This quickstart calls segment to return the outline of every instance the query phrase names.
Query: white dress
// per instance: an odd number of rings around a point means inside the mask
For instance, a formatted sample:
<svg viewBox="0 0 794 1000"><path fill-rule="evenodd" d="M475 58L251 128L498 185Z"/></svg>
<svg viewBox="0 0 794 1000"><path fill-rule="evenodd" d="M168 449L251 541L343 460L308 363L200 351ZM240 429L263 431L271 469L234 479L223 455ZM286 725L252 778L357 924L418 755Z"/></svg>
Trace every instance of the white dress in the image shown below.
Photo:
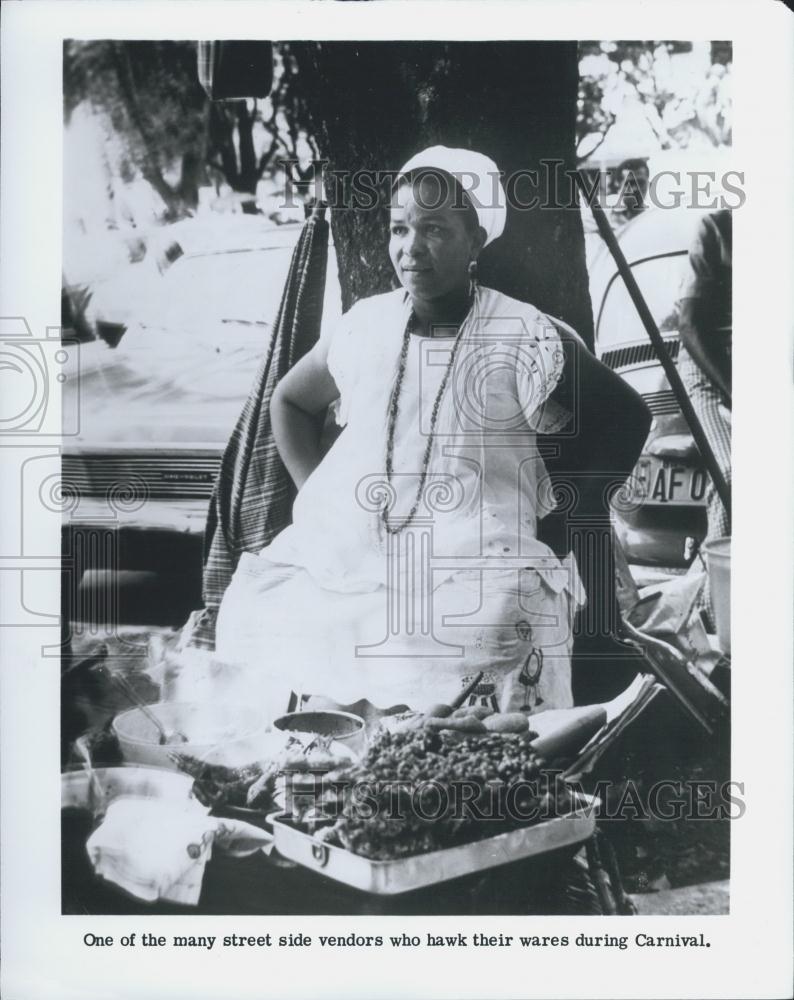
<svg viewBox="0 0 794 1000"><path fill-rule="evenodd" d="M381 514L383 497L390 498L392 523L401 524L416 499L434 406L456 339L411 336L396 425L392 482L384 474L389 403L411 306L402 290L359 301L332 333L327 363L340 391L337 420L345 429L297 495L292 524L258 554L244 554L220 607L216 637L217 658L241 668L235 675L269 693L280 685L349 703L363 697L382 707L403 703L416 708L448 701L482 669L485 675L469 701L508 709L570 706L570 659L573 617L583 595L573 556L560 560L536 538L537 519L554 505L535 437L562 427L570 416L548 398L561 375L564 359L556 328L534 307L481 287L460 332L458 349L438 411L430 459L418 510L410 525L394 536L385 531Z"/></svg>

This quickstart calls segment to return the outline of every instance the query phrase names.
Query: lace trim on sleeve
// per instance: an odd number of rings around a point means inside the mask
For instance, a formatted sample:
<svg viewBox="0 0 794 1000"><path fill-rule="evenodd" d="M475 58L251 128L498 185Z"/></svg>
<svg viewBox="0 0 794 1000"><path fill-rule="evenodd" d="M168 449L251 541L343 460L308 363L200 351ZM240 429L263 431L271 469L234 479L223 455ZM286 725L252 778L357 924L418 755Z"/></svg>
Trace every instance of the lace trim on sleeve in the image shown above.
<svg viewBox="0 0 794 1000"><path fill-rule="evenodd" d="M517 366L516 375L518 397L530 428L539 433L553 433L561 429L570 419L571 415L567 409L549 398L561 379L565 362L565 357L558 331L551 322L541 317L534 324L532 334L522 345L522 355Z"/></svg>

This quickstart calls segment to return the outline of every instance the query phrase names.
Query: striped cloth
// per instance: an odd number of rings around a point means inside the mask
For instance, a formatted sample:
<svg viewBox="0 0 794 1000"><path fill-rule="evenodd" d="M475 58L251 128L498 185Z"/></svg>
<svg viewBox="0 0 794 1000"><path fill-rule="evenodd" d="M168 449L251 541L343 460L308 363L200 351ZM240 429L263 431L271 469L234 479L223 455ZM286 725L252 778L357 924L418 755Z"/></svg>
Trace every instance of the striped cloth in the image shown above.
<svg viewBox="0 0 794 1000"><path fill-rule="evenodd" d="M296 489L277 452L270 421L270 399L279 380L316 343L320 332L328 253L328 227L324 206L316 207L305 224L295 248L271 340L241 414L229 439L210 501L204 541L203 610L192 615L183 632L184 645L214 651L216 619L221 600L243 552L258 552L289 524Z"/></svg>
<svg viewBox="0 0 794 1000"><path fill-rule="evenodd" d="M704 373L682 346L678 358L678 370L719 466L730 490L731 484L731 407L718 388ZM731 536L731 525L729 516L710 478L707 493L707 541Z"/></svg>
<svg viewBox="0 0 794 1000"><path fill-rule="evenodd" d="M689 249L688 265L683 276L680 291L680 301L691 299L699 303L701 315L709 319L699 321L699 334L707 336L711 350L723 352L730 363L732 336L732 213L725 209L704 216L699 222ZM731 403L692 358L682 343L677 362L680 375L722 473L730 490L731 480ZM729 516L711 481L707 495L708 541L729 536L731 532Z"/></svg>

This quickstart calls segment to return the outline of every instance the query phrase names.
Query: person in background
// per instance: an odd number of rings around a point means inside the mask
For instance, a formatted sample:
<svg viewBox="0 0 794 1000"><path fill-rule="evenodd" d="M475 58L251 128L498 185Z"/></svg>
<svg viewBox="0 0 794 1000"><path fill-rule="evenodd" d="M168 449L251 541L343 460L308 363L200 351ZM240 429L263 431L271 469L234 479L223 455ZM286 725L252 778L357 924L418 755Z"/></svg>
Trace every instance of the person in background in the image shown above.
<svg viewBox="0 0 794 1000"><path fill-rule="evenodd" d="M619 228L638 215L646 209L645 200L649 187L649 172L647 160L642 158L624 160L617 169L618 192L616 202L612 208L610 220L615 228Z"/></svg>
<svg viewBox="0 0 794 1000"><path fill-rule="evenodd" d="M646 158L631 158L622 161L616 168L609 168L606 178L608 189L604 189L598 170L592 169L582 170L586 177L587 187L596 193L614 232L619 233L631 221L647 209L646 198L648 194L650 175ZM607 252L587 199L581 197L579 202L585 241L585 251L588 270L593 266L600 254Z"/></svg>
<svg viewBox="0 0 794 1000"><path fill-rule="evenodd" d="M731 481L731 355L732 331L732 219L730 210L721 210L705 216L699 224L689 252L688 267L683 281L679 303L679 325L681 345L678 360L679 372L729 488ZM731 531L730 517L711 483L707 494L708 540L729 536Z"/></svg>

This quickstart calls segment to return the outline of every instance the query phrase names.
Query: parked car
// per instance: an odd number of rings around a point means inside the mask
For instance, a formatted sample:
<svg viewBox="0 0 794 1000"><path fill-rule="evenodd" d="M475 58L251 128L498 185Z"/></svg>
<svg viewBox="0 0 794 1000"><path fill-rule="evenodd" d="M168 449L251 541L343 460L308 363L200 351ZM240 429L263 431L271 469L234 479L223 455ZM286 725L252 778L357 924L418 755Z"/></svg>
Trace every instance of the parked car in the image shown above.
<svg viewBox="0 0 794 1000"><path fill-rule="evenodd" d="M238 215L232 223L181 222L163 229L158 247L149 247L149 262L129 265L95 291L91 304L101 337L80 347L78 364L67 374L63 404L79 414L77 435L65 440L62 458L63 491L71 507L65 526L64 554L80 562L70 574L79 585L70 617L179 624L200 602L202 537L209 500L222 455L268 344L301 225L275 226ZM330 251L323 321L331 322L342 312L335 257ZM110 324L114 335L102 336Z"/></svg>
<svg viewBox="0 0 794 1000"><path fill-rule="evenodd" d="M614 512L615 530L631 564L680 569L691 563L695 546L706 534L705 497L709 478L686 421L608 248L603 243L590 262L590 290L594 313L596 356L627 380L641 394L654 416L650 434L634 473L632 503ZM673 359L677 358L679 347L678 320L676 304L694 229L703 212L686 208L672 210L649 209L621 228L616 237Z"/></svg>

